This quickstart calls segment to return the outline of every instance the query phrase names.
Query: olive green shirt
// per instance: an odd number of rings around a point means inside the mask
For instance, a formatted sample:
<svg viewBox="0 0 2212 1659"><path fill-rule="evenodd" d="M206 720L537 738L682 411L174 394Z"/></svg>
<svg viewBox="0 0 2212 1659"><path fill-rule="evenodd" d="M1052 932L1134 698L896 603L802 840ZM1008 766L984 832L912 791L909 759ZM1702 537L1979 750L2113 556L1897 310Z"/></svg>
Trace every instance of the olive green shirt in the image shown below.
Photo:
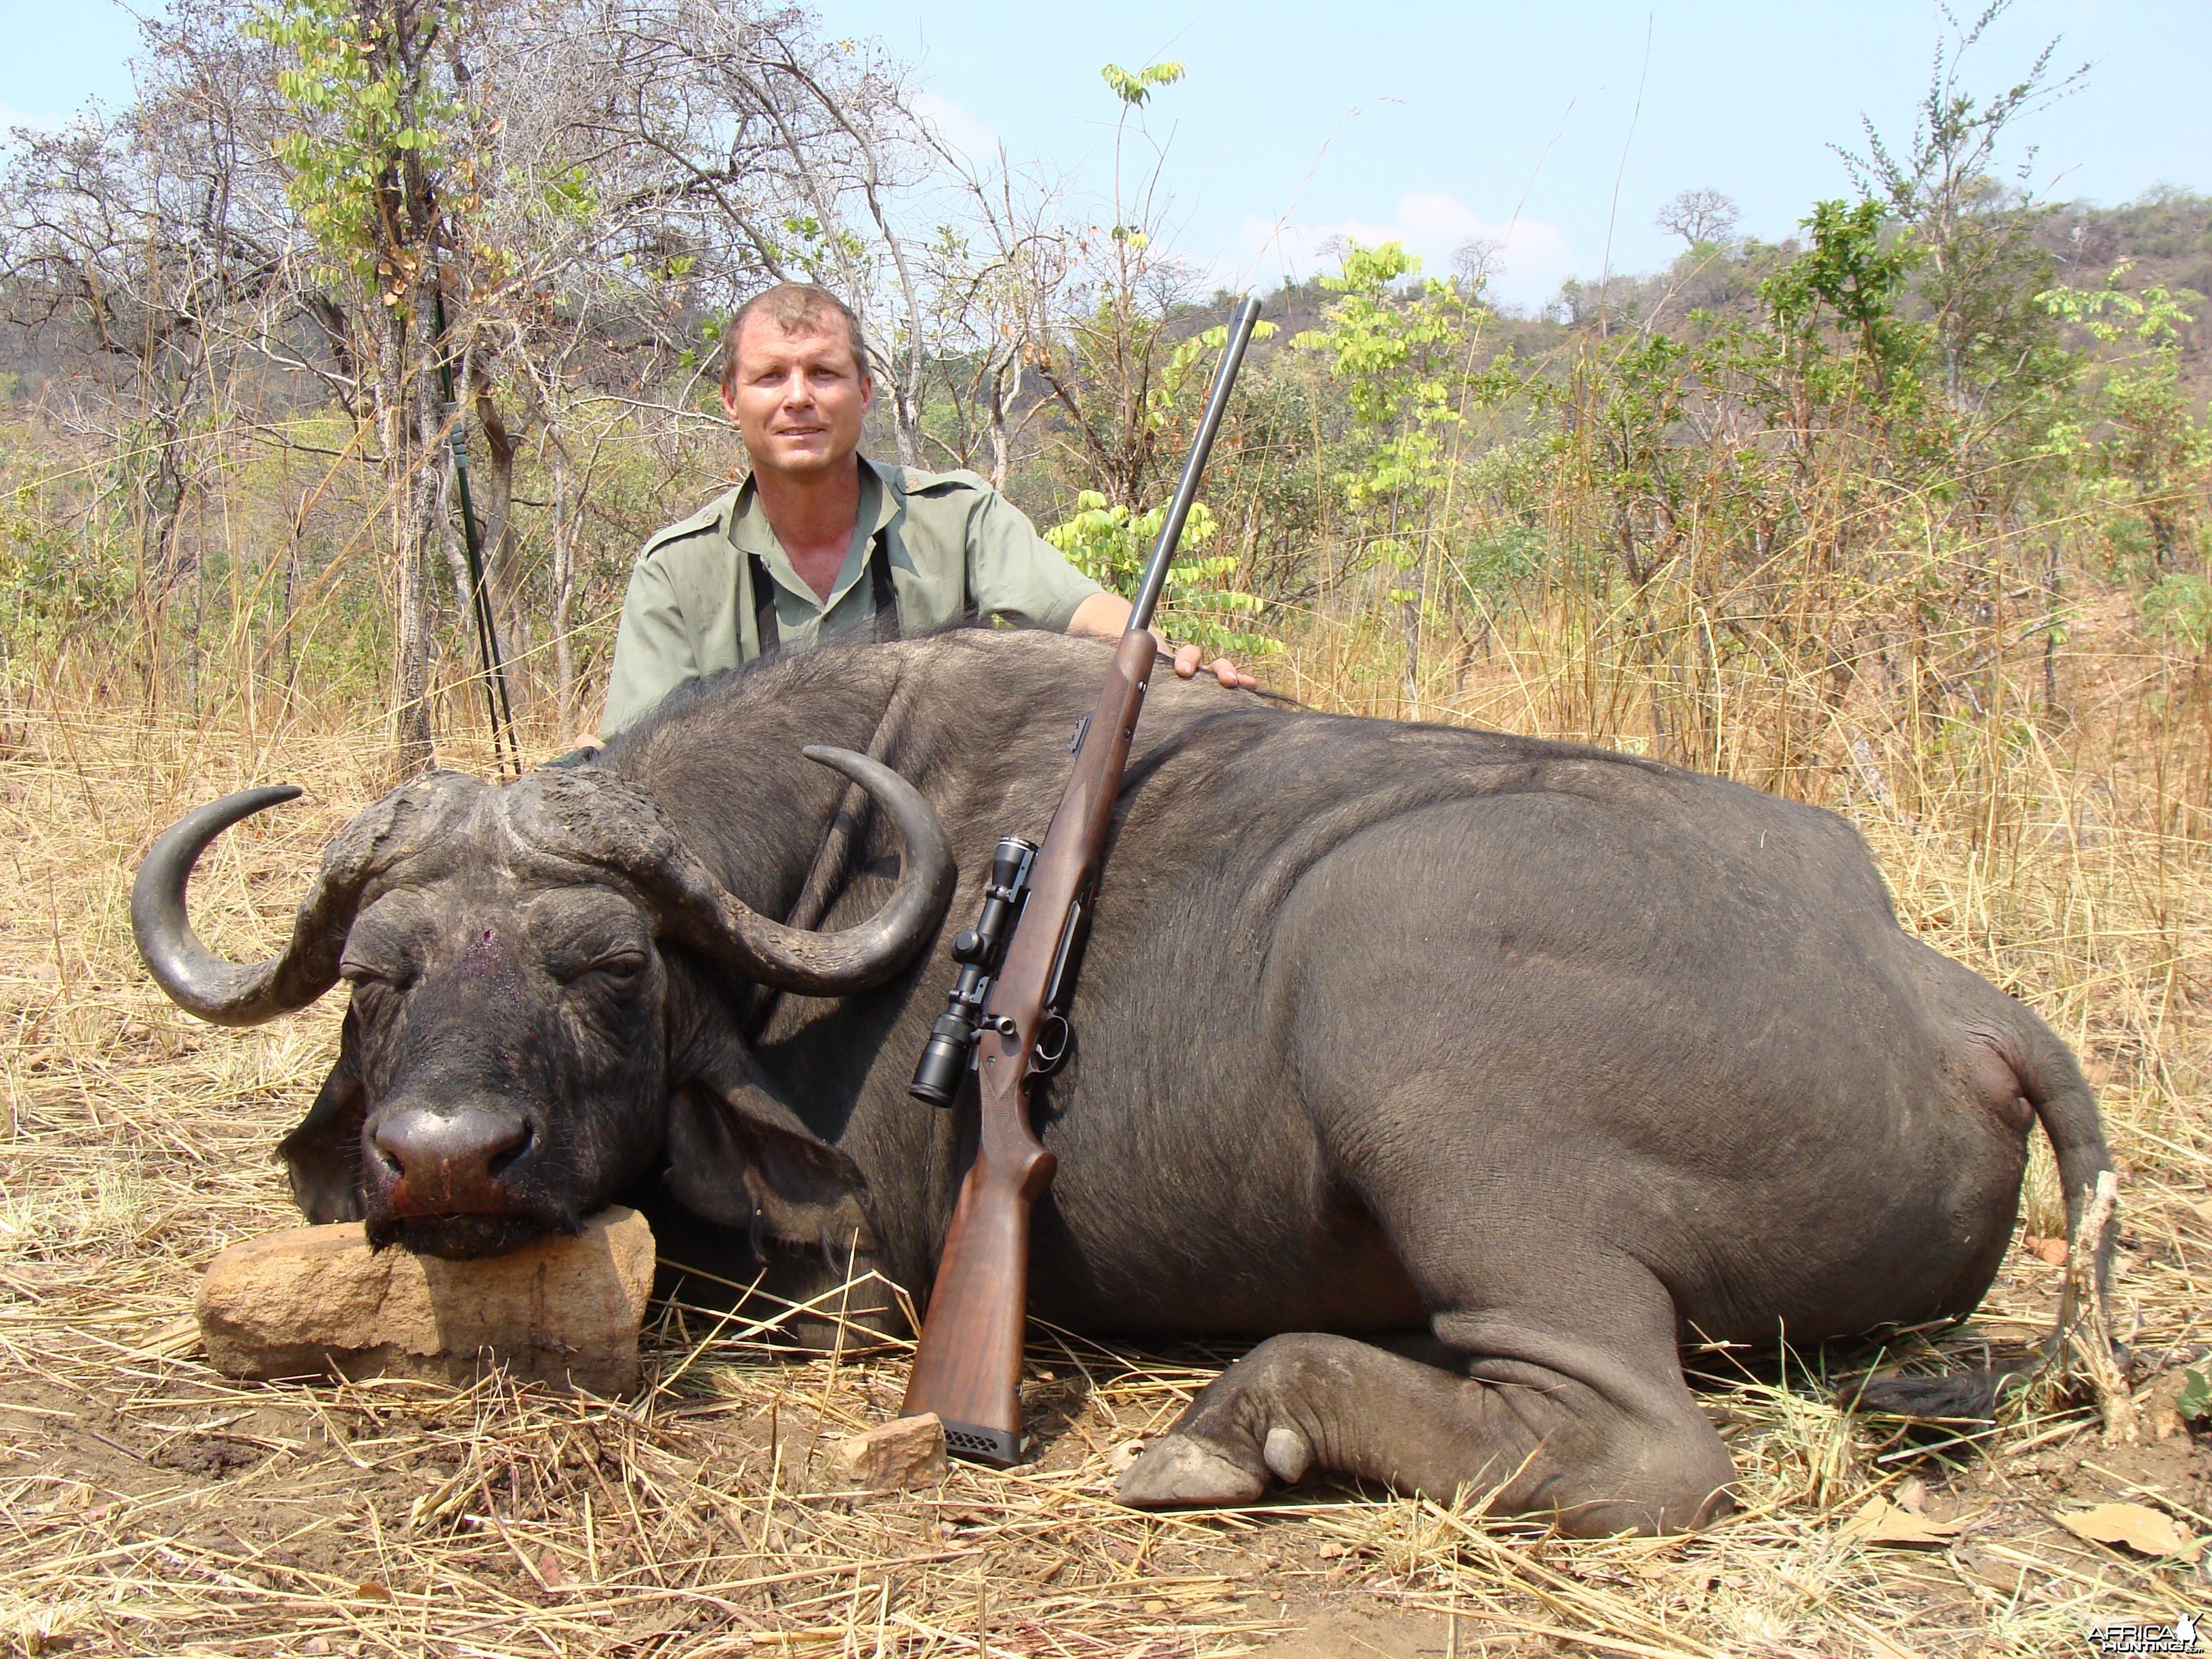
<svg viewBox="0 0 2212 1659"><path fill-rule="evenodd" d="M760 652L750 556L757 556L774 584L780 648L793 653L841 637L866 639L873 625L874 601L867 569L878 538L886 547L902 636L913 636L953 623L969 609L1021 626L1064 630L1078 607L1101 587L1073 568L1019 511L972 472L930 473L860 459L860 499L854 539L826 601L799 576L771 527L750 480L649 540L633 570L618 629L600 735L609 735L635 722L676 686L752 660Z"/></svg>

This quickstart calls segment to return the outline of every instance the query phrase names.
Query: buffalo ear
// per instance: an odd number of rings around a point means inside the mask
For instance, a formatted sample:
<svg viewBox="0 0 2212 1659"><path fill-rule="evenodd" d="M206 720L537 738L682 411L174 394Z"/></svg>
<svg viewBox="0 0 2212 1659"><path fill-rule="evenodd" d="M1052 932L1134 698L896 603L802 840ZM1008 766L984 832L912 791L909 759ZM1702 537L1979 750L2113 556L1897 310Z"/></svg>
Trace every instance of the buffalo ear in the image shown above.
<svg viewBox="0 0 2212 1659"><path fill-rule="evenodd" d="M670 1101L663 1191L696 1215L727 1228L759 1231L790 1246L813 1246L824 1238L864 1252L877 1249L877 1236L867 1215L862 1176L845 1155L807 1130L793 1114L751 1088L727 1093L702 1079L678 1087Z"/></svg>
<svg viewBox="0 0 2212 1659"><path fill-rule="evenodd" d="M343 1022L340 1053L303 1121L280 1144L277 1155L285 1164L295 1200L308 1222L316 1224L362 1219L364 1212L361 1187L361 1139L367 1097L360 1070L360 1048L356 1015L349 1009Z"/></svg>

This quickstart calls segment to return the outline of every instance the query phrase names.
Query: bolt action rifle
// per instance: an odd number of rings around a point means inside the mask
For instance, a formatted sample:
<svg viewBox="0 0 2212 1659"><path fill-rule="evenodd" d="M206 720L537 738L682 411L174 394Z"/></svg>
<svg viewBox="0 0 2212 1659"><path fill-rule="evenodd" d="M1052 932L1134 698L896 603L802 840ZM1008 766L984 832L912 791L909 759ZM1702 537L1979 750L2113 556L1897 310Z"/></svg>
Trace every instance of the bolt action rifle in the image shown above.
<svg viewBox="0 0 2212 1659"><path fill-rule="evenodd" d="M1027 1097L1030 1079L1054 1070L1067 1049L1066 1013L1127 758L1157 653L1149 627L1259 312L1258 301L1247 297L1235 313L1209 399L1096 708L1076 727L1073 769L1042 845L1009 836L999 842L980 920L953 943L961 972L919 1065L911 1092L940 1108L953 1104L974 1056L981 1102L980 1146L959 1192L901 1414L937 1413L953 1455L1003 1468L1017 1462L1022 1449L1019 1383L1024 1333L1030 1212L1054 1176L1055 1158L1033 1132Z"/></svg>

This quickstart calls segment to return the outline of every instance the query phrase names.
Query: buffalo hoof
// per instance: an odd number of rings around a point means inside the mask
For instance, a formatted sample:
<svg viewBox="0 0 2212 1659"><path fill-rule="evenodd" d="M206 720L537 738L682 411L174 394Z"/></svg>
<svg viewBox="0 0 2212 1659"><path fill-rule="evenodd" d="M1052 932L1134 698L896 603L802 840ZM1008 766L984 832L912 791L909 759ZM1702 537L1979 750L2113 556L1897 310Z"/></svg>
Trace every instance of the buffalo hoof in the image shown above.
<svg viewBox="0 0 2212 1659"><path fill-rule="evenodd" d="M1263 1460L1270 1474L1285 1485L1296 1486L1304 1480L1316 1462L1310 1446L1296 1430L1279 1425L1269 1430L1263 1446Z"/></svg>
<svg viewBox="0 0 2212 1659"><path fill-rule="evenodd" d="M1173 1434L1146 1450L1121 1477L1115 1494L1121 1504L1138 1508L1230 1506L1254 1502L1263 1495L1267 1486L1264 1474L1247 1468L1198 1441Z"/></svg>

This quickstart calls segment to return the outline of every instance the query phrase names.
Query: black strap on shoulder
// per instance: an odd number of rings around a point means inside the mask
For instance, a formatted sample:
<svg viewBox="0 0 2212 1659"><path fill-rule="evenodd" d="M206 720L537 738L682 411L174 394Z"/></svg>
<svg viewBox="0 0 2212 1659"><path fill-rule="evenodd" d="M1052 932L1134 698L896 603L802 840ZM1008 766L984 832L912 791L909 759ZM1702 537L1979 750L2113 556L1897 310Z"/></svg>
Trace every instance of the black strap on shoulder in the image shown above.
<svg viewBox="0 0 2212 1659"><path fill-rule="evenodd" d="M874 637L878 642L895 641L901 637L896 591L885 540L879 537L874 539L870 559L871 586L874 615ZM760 653L764 656L779 649L780 639L773 580L758 555L748 555Z"/></svg>
<svg viewBox="0 0 2212 1659"><path fill-rule="evenodd" d="M874 609L874 636L878 642L895 641L901 637L896 593L888 551L887 538L879 535L874 538L870 560L871 582Z"/></svg>
<svg viewBox="0 0 2212 1659"><path fill-rule="evenodd" d="M773 582L758 555L748 555L759 652L763 658L775 652L781 644Z"/></svg>

